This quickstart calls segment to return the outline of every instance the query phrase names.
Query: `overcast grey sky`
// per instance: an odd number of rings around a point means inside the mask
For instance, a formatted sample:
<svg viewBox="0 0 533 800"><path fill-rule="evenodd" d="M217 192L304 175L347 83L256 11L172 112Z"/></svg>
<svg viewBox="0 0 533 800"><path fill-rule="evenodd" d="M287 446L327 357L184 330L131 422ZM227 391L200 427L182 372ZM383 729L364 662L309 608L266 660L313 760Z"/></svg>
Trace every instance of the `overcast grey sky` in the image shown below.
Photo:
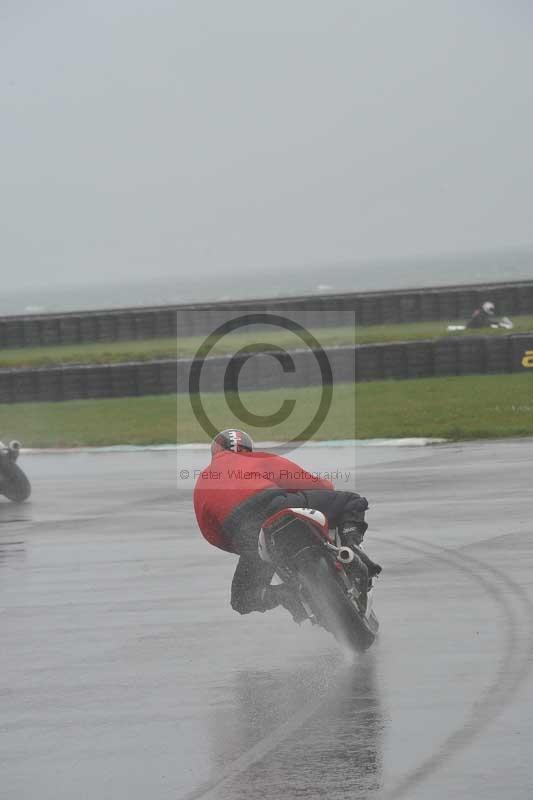
<svg viewBox="0 0 533 800"><path fill-rule="evenodd" d="M533 46L533 5L527 0L350 0L190 0L183 2L156 0L51 0L3 0L0 10L0 89L1 119L0 256L3 287L140 278L189 270L200 272L288 265L533 244Z"/></svg>

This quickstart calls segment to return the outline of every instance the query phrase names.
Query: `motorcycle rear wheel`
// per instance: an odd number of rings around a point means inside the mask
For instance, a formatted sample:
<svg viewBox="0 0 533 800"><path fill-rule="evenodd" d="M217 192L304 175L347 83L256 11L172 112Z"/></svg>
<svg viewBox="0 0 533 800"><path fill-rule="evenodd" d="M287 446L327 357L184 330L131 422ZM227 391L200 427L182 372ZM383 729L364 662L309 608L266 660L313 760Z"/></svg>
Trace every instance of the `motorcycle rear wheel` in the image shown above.
<svg viewBox="0 0 533 800"><path fill-rule="evenodd" d="M0 493L4 495L13 502L21 503L28 499L31 493L31 485L27 477L21 468L13 462L3 466L0 475Z"/></svg>
<svg viewBox="0 0 533 800"><path fill-rule="evenodd" d="M347 594L343 585L335 572L335 568L329 559L323 555L316 555L312 559L308 553L306 558L300 560L297 566L297 570L304 593L319 623L334 635L339 642L358 652L366 651L375 641L375 634L370 629L363 613L357 609L353 601Z"/></svg>

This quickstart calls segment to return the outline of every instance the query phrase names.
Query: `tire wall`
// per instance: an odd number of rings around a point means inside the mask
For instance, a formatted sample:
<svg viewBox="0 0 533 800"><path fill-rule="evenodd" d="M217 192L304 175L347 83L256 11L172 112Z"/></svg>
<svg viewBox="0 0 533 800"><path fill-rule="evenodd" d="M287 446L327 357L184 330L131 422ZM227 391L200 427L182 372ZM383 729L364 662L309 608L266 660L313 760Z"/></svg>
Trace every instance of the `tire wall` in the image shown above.
<svg viewBox="0 0 533 800"><path fill-rule="evenodd" d="M516 283L449 287L375 293L357 293L317 297L281 298L261 301L157 307L43 315L11 316L0 318L0 348L10 348L112 341L123 341L182 336L207 335L228 319L228 314L263 312L297 317L308 329L354 324L366 325L444 320L465 320L482 301L489 299L496 303L498 315L533 314L533 281Z"/></svg>
<svg viewBox="0 0 533 800"><path fill-rule="evenodd" d="M242 391L251 390L321 385L323 378L315 350L303 350L289 353L294 369L286 372L277 360L266 354L239 357L223 356L206 359L203 363L187 359L105 365L0 370L0 403L127 397L188 392L191 370L200 375L201 392L223 392L225 377ZM530 372L533 378L533 334L528 335L473 336L411 342L325 348L333 382L339 383L454 375Z"/></svg>

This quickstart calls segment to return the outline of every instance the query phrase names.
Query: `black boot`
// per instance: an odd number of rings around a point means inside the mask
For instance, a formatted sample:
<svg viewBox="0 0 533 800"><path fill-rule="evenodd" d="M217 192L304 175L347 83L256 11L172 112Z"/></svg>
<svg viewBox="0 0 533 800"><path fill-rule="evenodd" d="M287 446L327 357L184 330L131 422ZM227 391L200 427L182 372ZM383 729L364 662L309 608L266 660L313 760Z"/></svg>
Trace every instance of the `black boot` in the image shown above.
<svg viewBox="0 0 533 800"><path fill-rule="evenodd" d="M368 525L364 520L364 514L357 515L362 519L355 519L351 516L343 521L338 527L339 536L343 544L350 546L354 545L359 546L363 541Z"/></svg>
<svg viewBox="0 0 533 800"><path fill-rule="evenodd" d="M296 591L292 589L289 585L282 583L283 584L271 585L262 590L266 609L270 609L280 605L287 609L292 616L294 621L298 624L308 618L308 615L300 601Z"/></svg>
<svg viewBox="0 0 533 800"><path fill-rule="evenodd" d="M352 548L367 567L370 579L380 574L383 568L371 559L364 551L361 546L365 533L368 528L368 524L363 520L354 520L350 519L339 525L339 535L342 543L347 546Z"/></svg>

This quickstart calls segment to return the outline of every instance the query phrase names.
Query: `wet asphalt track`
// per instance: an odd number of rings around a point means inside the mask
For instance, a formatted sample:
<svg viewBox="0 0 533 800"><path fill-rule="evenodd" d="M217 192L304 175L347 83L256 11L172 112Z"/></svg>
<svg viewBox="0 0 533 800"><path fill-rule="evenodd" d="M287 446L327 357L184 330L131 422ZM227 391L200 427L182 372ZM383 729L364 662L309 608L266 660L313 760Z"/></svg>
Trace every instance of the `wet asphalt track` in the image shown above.
<svg viewBox="0 0 533 800"><path fill-rule="evenodd" d="M383 629L378 645L364 657L351 659L323 632L294 625L283 610L241 618L227 606L234 558L209 547L196 533L190 503L190 482L182 479L176 492L176 453L25 456L21 462L34 483L33 501L20 509L0 500L1 681L0 750L0 798L10 800L213 798L217 800L316 798L429 798L532 798L533 790L533 444L529 441L415 449L373 448L299 451L297 457L311 469L348 469L372 504L368 549L385 567L376 602ZM191 469L204 462L205 454L184 452L178 467Z"/></svg>

